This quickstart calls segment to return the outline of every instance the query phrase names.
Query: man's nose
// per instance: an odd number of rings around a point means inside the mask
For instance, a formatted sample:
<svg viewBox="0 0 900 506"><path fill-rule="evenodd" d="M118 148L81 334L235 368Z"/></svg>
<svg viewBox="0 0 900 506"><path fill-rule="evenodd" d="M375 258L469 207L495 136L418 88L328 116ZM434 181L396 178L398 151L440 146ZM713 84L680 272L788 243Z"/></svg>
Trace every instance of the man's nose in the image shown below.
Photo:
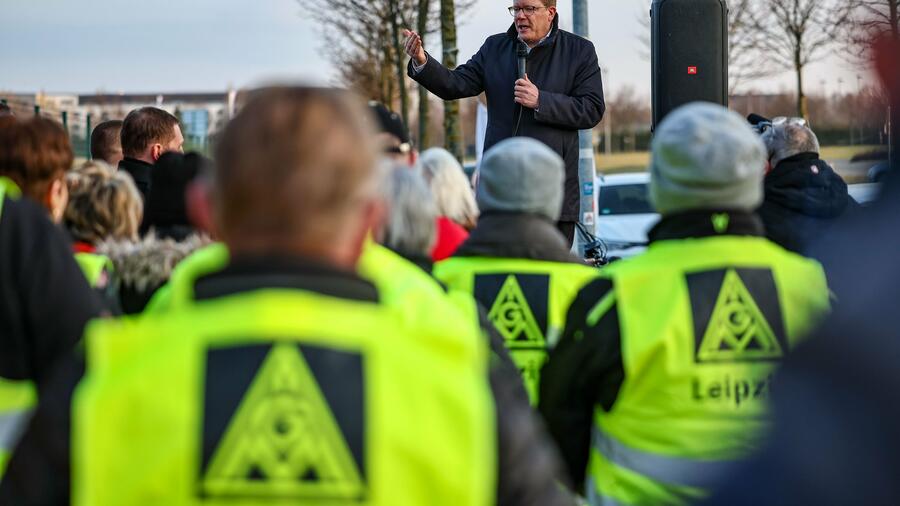
<svg viewBox="0 0 900 506"><path fill-rule="evenodd" d="M520 9L516 15L515 18L516 21L523 21L527 20L524 9Z"/></svg>

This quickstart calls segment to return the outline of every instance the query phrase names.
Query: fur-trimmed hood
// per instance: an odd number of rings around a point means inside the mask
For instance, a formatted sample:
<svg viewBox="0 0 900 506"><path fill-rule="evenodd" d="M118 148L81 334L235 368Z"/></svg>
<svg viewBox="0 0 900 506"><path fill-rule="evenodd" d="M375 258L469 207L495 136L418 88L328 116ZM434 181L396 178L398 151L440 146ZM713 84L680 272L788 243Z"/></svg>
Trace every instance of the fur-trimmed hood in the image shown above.
<svg viewBox="0 0 900 506"><path fill-rule="evenodd" d="M183 241L177 242L171 239L160 239L151 233L139 241L115 241L103 242L97 246L97 252L110 258L122 285L127 286L139 292L154 290L167 281L176 265L182 260L196 250L213 242L208 236L195 234L188 237Z"/></svg>

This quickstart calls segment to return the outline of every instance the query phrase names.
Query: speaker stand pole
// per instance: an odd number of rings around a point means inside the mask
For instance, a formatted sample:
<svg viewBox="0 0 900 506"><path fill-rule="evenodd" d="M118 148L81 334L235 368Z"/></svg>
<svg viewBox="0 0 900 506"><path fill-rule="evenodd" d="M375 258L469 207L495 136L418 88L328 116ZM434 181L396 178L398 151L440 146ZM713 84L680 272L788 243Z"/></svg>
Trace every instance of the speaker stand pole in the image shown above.
<svg viewBox="0 0 900 506"><path fill-rule="evenodd" d="M596 218L595 207L596 192L595 183L595 163L592 130L582 130L579 134L579 164L578 168L579 182L580 209L578 220L589 231L594 231ZM588 5L587 0L572 0L574 33L589 39L588 16ZM573 248L579 257L583 257L585 240L580 233L576 230Z"/></svg>

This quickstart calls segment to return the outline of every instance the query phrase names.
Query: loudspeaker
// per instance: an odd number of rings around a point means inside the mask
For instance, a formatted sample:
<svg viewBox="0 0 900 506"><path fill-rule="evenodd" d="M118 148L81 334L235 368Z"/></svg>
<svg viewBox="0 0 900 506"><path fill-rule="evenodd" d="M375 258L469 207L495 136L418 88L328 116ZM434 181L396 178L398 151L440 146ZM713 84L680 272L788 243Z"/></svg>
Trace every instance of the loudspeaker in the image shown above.
<svg viewBox="0 0 900 506"><path fill-rule="evenodd" d="M693 101L705 101L728 106L728 9L726 0L653 0L651 8L651 44L653 129L675 108Z"/></svg>

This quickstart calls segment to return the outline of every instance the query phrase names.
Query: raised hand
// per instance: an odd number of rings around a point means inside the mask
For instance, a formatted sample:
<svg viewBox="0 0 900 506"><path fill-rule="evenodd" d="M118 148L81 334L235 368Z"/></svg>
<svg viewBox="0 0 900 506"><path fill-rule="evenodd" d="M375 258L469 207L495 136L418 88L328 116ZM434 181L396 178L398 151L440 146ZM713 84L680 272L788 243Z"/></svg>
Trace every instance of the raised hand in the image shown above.
<svg viewBox="0 0 900 506"><path fill-rule="evenodd" d="M404 28L403 35L406 37L405 48L406 53L415 61L417 65L423 65L427 62L427 58L420 35L413 31Z"/></svg>

